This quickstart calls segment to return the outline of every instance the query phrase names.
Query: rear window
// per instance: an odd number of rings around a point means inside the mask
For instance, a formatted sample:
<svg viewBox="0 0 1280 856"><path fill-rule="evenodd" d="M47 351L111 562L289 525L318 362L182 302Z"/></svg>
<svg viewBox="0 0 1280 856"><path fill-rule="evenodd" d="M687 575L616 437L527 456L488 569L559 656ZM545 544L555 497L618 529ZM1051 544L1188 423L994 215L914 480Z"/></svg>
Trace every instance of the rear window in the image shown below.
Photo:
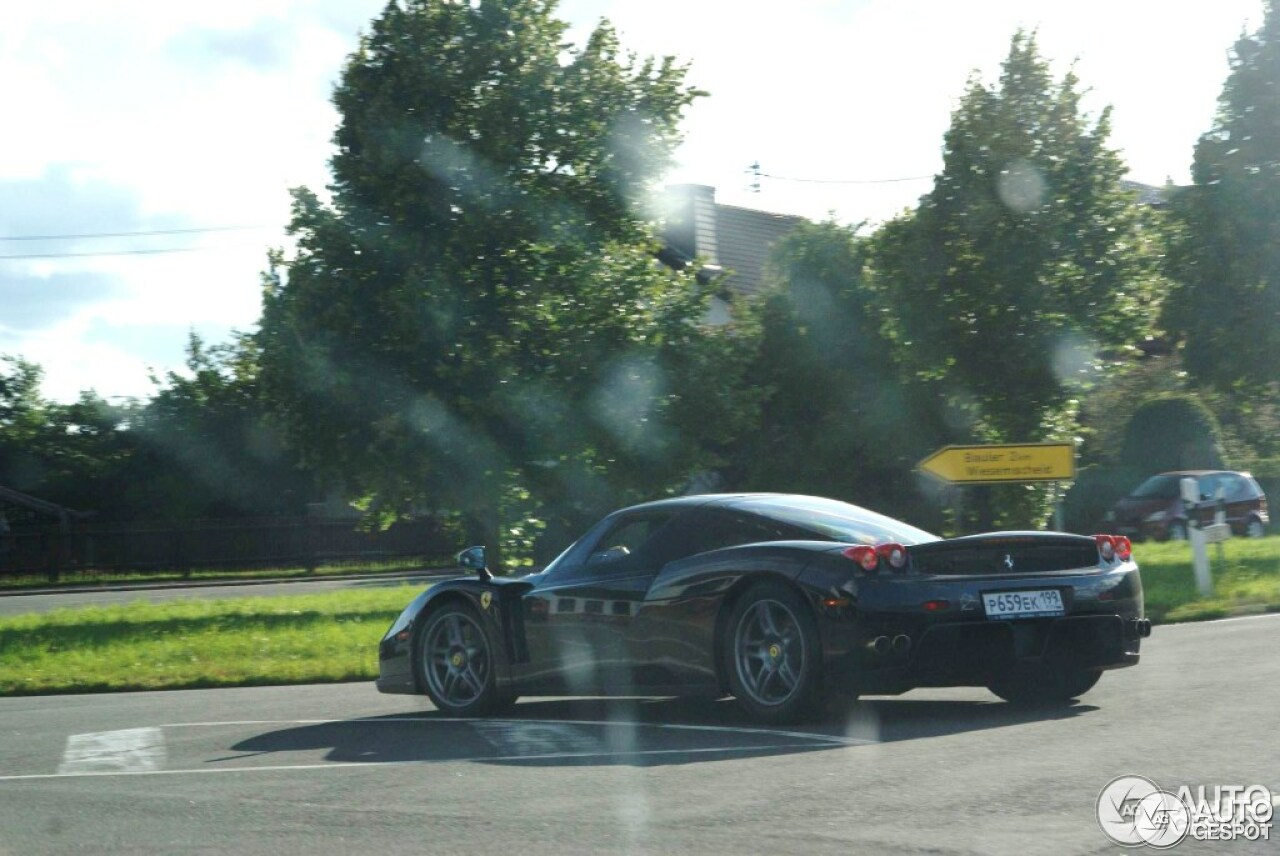
<svg viewBox="0 0 1280 856"><path fill-rule="evenodd" d="M937 536L875 512L842 502L814 497L788 497L750 499L735 503L733 507L789 524L811 533L822 540L871 545L893 542L908 545L940 540Z"/></svg>

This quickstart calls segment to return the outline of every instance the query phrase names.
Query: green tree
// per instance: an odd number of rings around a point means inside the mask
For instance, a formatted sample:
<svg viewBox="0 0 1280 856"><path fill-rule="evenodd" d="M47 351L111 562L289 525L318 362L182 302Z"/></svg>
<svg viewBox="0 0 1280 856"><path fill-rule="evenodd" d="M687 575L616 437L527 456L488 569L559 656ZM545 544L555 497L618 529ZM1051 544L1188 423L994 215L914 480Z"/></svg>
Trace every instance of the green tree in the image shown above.
<svg viewBox="0 0 1280 856"><path fill-rule="evenodd" d="M1021 32L1014 36L997 85L971 78L944 138L944 167L918 208L886 224L874 238L871 253L878 304L897 359L909 374L942 384L951 403L969 410L971 440L1017 442L1071 438L1074 426L1074 392L1095 373L1103 357L1122 353L1149 332L1160 287L1158 267L1161 234L1120 183L1126 167L1108 143L1111 113L1106 109L1093 121L1081 111L1079 82L1072 72L1055 81L1032 36ZM991 512L983 522L1030 523L1041 514L1022 488L1006 492L1005 513Z"/></svg>
<svg viewBox="0 0 1280 856"><path fill-rule="evenodd" d="M663 360L671 349L699 334L689 321L700 314L705 296L690 276L658 269L641 211L652 182L670 162L681 112L699 93L684 84L686 69L669 58L658 61L623 54L611 26L602 22L580 48L569 46L551 0L488 0L480 3L404 0L390 3L349 59L333 99L341 115L328 202L306 189L296 191L291 229L299 250L268 273L261 333L263 384L306 463L365 497L371 513L387 517L417 509L460 512L469 538L498 547L503 498L523 492L564 509L597 506L624 489L668 483L697 460L667 417L679 399Z"/></svg>
<svg viewBox="0 0 1280 856"><path fill-rule="evenodd" d="M49 405L40 394L42 371L38 365L14 356L0 356L0 485L25 492L38 488L45 480L45 469L38 451L49 434Z"/></svg>
<svg viewBox="0 0 1280 856"><path fill-rule="evenodd" d="M318 492L271 422L259 389L256 340L240 332L228 343L207 345L193 332L187 344L186 373L170 372L154 379L156 392L132 413L127 426L133 454L121 479L130 483L116 514L124 517L154 519L254 516L303 513L304 503Z"/></svg>
<svg viewBox="0 0 1280 856"><path fill-rule="evenodd" d="M39 390L43 372L38 365L16 357L0 357L0 387L0 484L78 510L99 512L118 505L120 497L119 485L112 483L131 456L131 444L126 429L134 404L112 405L91 391L84 392L74 403L63 404L45 399Z"/></svg>
<svg viewBox="0 0 1280 856"><path fill-rule="evenodd" d="M837 497L907 518L925 527L939 526L910 471L942 436L929 383L902 384L870 302L871 294L865 281L866 241L857 237L855 228L829 222L800 225L780 242L771 258L768 288L755 308L760 338L748 372L764 395L758 427L740 438L730 475L732 488L785 491Z"/></svg>
<svg viewBox="0 0 1280 856"><path fill-rule="evenodd" d="M1280 15L1274 3L1267 2L1264 25L1253 35L1243 35L1235 44L1214 127L1196 145L1193 167L1193 186L1175 196L1173 208L1181 227L1171 255L1171 271L1179 286L1166 306L1163 323L1185 345L1184 358L1188 371L1199 380L1227 389L1237 385L1245 389L1280 382Z"/></svg>

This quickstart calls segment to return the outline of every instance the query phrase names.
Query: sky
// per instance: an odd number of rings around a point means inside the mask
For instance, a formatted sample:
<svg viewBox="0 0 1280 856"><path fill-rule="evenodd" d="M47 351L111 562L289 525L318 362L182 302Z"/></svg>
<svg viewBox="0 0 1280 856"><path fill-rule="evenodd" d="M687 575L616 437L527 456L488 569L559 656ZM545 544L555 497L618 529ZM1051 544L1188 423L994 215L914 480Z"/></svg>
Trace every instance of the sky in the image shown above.
<svg viewBox="0 0 1280 856"><path fill-rule="evenodd" d="M0 353L23 357L44 367L44 395L67 402L88 388L109 399L149 396L156 388L151 377L180 369L190 332L214 343L256 326L267 249L284 246L290 187L324 188L337 114L328 100L345 58L386 0L222 0L218 3L175 3L170 0L5 0L0 40L0 101L8 120L0 141ZM785 3L750 0L561 0L559 12L579 44L601 16L615 23L625 47L643 54L674 55L692 64L688 81L711 94L688 110L677 164L665 181L712 185L719 203L873 225L914 204L941 166L942 137L971 73L992 82L1017 28L1032 29L1058 75L1072 67L1089 93L1084 106L1093 114L1113 106L1113 138L1136 181L1187 183L1194 141L1211 126L1234 39L1262 24L1263 0L1223 0L1195 4L1150 0L794 0Z"/></svg>

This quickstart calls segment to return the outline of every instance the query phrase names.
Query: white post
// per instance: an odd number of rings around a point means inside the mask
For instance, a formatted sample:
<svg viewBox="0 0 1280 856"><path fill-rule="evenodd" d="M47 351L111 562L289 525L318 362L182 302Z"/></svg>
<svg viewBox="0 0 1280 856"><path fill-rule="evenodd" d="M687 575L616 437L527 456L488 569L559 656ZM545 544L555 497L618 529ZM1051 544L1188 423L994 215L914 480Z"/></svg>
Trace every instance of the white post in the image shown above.
<svg viewBox="0 0 1280 856"><path fill-rule="evenodd" d="M1200 528L1196 507L1200 500L1199 486L1195 478L1188 477L1181 480L1181 496L1187 507L1187 534L1193 551L1193 566L1198 592L1203 597L1212 597L1212 579L1207 552L1207 541L1205 532Z"/></svg>

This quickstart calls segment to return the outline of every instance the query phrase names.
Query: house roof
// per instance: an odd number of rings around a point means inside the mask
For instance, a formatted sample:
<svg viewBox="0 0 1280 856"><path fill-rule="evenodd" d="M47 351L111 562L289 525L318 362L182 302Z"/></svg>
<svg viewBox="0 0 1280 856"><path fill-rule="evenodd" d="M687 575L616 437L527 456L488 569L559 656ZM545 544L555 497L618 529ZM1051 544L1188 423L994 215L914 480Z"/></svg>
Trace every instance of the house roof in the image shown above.
<svg viewBox="0 0 1280 856"><path fill-rule="evenodd" d="M1137 194L1137 201L1141 204L1158 207L1168 203L1168 191L1174 187L1170 184L1163 187L1150 185L1132 180L1122 179L1120 183L1123 189Z"/></svg>
<svg viewBox="0 0 1280 856"><path fill-rule="evenodd" d="M727 283L733 291L750 294L758 292L763 282L766 264L773 249L779 240L804 221L802 217L716 204L718 263L731 274Z"/></svg>
<svg viewBox="0 0 1280 856"><path fill-rule="evenodd" d="M666 263L678 268L696 259L727 271L725 283L730 292L753 295L761 289L767 260L777 242L806 218L802 217L720 204L714 201L715 188L703 185L675 185L667 188L667 216L662 235L665 246L660 258Z"/></svg>
<svg viewBox="0 0 1280 856"><path fill-rule="evenodd" d="M61 520L73 520L82 519L92 516L93 512L82 512L67 508L48 501L37 498L6 487L0 486L0 509L6 504L14 506L46 516Z"/></svg>

